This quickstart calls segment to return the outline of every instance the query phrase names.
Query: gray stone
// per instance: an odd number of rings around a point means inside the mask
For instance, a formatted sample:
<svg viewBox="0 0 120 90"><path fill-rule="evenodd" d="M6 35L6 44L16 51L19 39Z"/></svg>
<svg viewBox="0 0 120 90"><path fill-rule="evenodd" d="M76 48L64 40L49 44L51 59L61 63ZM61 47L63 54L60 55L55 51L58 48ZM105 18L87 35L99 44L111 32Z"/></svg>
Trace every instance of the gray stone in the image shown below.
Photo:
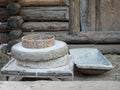
<svg viewBox="0 0 120 90"><path fill-rule="evenodd" d="M24 48L21 43L19 43L13 46L12 49L12 54L15 59L23 61L43 61L50 60L62 57L66 55L67 53L68 55L68 47L66 43L61 41L57 41L56 39L55 44L55 45L51 47L40 49L32 49Z"/></svg>
<svg viewBox="0 0 120 90"><path fill-rule="evenodd" d="M16 60L17 64L22 66L27 67L38 69L45 69L56 68L67 65L68 63L68 55L66 55L60 58L48 61L40 62L42 61L37 62L31 61L27 62L29 61L24 61Z"/></svg>

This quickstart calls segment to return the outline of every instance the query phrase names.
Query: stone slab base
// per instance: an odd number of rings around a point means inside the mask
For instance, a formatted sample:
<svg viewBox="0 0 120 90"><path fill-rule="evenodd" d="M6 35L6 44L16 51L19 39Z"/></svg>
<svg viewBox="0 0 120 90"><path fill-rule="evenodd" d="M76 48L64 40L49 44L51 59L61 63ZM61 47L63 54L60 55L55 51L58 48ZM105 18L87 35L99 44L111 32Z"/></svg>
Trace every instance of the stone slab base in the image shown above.
<svg viewBox="0 0 120 90"><path fill-rule="evenodd" d="M62 67L57 68L45 69L31 69L33 68L18 66L20 65L16 64L16 60L14 59L13 59L6 64L1 70L1 74L4 76L19 76L23 77L36 78L63 78L61 79L67 78L71 78L72 81L73 77L73 65L74 67L73 62L73 60L71 56L69 56L69 63L66 65Z"/></svg>

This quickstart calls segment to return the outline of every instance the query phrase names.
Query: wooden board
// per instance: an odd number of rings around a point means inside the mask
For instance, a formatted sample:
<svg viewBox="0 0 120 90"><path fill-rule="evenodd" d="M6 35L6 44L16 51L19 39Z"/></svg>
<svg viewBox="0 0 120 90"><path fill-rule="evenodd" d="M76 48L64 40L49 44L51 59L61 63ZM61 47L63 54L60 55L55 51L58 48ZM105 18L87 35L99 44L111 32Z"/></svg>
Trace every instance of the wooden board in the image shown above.
<svg viewBox="0 0 120 90"><path fill-rule="evenodd" d="M68 22L27 22L23 24L21 28L23 31L32 31L30 30L39 31L64 31L69 29L69 25Z"/></svg>
<svg viewBox="0 0 120 90"><path fill-rule="evenodd" d="M61 7L55 6L57 7L24 7L22 8L20 13L18 14L23 17L24 20L31 21L40 21L47 20L50 21L48 20L54 21L58 21L56 20L61 21L69 21L69 13L68 15L69 10L68 7L65 6ZM4 8L0 8L0 19L2 19L7 20L9 16L7 11L8 10Z"/></svg>
<svg viewBox="0 0 120 90"><path fill-rule="evenodd" d="M94 44L68 44L69 48L69 49L78 48L96 48L100 50L103 54L120 54L120 44L96 44L98 45Z"/></svg>
<svg viewBox="0 0 120 90"><path fill-rule="evenodd" d="M120 19L118 18L120 15L120 10L119 12L120 6L119 4L120 2L119 0L81 0L81 23L82 31L119 31L120 29Z"/></svg>
<svg viewBox="0 0 120 90"><path fill-rule="evenodd" d="M69 29L69 23L67 22L24 22L22 26L21 25L21 30L24 31L68 31ZM0 27L0 32L8 32L12 30L7 26L7 22L5 22L1 24Z"/></svg>
<svg viewBox="0 0 120 90"><path fill-rule="evenodd" d="M68 0L18 0L18 3L22 6L39 6L44 5L48 6L53 5L51 6L56 5L67 5L68 4ZM8 4L8 0L0 0L0 6L4 6Z"/></svg>

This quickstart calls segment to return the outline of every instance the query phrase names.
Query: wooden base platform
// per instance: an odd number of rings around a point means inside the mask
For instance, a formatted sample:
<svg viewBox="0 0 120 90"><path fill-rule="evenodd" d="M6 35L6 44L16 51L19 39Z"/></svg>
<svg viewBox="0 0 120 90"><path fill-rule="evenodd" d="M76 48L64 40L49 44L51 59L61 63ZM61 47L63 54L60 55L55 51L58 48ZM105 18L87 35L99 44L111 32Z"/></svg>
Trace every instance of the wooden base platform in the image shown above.
<svg viewBox="0 0 120 90"><path fill-rule="evenodd" d="M14 58L9 61L1 70L1 74L4 76L9 77L8 81L9 80L15 80L15 82L18 78L18 80L24 77L33 78L49 78L53 80L64 79L72 80L73 78L73 64L72 60L73 61L71 56L69 56L69 61L68 65L62 67L49 69L34 69L27 67L23 67L19 65L16 64L16 60Z"/></svg>

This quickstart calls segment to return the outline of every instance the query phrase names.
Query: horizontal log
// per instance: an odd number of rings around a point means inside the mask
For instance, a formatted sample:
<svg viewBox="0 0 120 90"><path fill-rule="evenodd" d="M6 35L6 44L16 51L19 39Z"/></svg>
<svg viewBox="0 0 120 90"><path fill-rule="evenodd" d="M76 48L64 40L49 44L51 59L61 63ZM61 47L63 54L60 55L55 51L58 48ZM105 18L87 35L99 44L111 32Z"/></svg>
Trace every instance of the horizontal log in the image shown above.
<svg viewBox="0 0 120 90"><path fill-rule="evenodd" d="M22 8L20 13L18 14L23 17L24 20L30 21L34 21L47 20L56 20L54 21L58 20L63 21L68 21L69 20L69 16L68 11L69 10L68 7L26 7ZM0 8L0 19L6 19L7 21L8 17L8 14L7 9L3 8Z"/></svg>
<svg viewBox="0 0 120 90"><path fill-rule="evenodd" d="M10 39L9 38L9 34L7 33L0 33L0 44L5 43L7 43Z"/></svg>
<svg viewBox="0 0 120 90"><path fill-rule="evenodd" d="M27 22L23 23L23 25L21 26L21 30L24 31L33 31L31 30L38 31L64 31L69 29L69 23L67 22ZM1 23L0 28L0 32L9 32L11 30L10 27L7 27L7 23Z"/></svg>
<svg viewBox="0 0 120 90"><path fill-rule="evenodd" d="M27 22L23 24L21 28L23 31L32 31L30 30L39 31L62 31L70 29L69 28L69 23L67 22Z"/></svg>
<svg viewBox="0 0 120 90"><path fill-rule="evenodd" d="M83 44L87 43L94 44L103 44L101 43L106 44L110 44L108 43L116 44L120 43L120 31L108 31L104 32L80 32L79 35L61 35L57 36L57 39L64 41L68 43L75 44L82 44L83 42Z"/></svg>
<svg viewBox="0 0 120 90"><path fill-rule="evenodd" d="M0 20L7 20L9 16L9 15L6 8L0 8Z"/></svg>
<svg viewBox="0 0 120 90"><path fill-rule="evenodd" d="M70 0L18 0L18 3L22 5L20 6L42 6L40 5L44 6L43 5L49 6L58 5L62 6L60 5L68 5L68 1ZM0 0L0 6L6 6L8 4L9 0Z"/></svg>
<svg viewBox="0 0 120 90"><path fill-rule="evenodd" d="M0 22L0 33L7 32L9 32L9 27L7 26L7 22Z"/></svg>
<svg viewBox="0 0 120 90"><path fill-rule="evenodd" d="M116 32L112 31L108 32L110 31L106 32L108 31L104 32L80 32L79 35L68 35L68 32L61 32L63 33L59 32L53 32L55 33L51 32L45 32L43 33L51 34L55 35L55 36L57 40L61 40L67 42L69 44L120 44L120 31L114 31ZM40 33L42 33L41 31Z"/></svg>
<svg viewBox="0 0 120 90"><path fill-rule="evenodd" d="M83 45L79 44L69 44L68 47L69 45L69 49L78 48L96 48L100 50L103 54L120 54L120 44L96 44L98 45L92 44L81 44Z"/></svg>

